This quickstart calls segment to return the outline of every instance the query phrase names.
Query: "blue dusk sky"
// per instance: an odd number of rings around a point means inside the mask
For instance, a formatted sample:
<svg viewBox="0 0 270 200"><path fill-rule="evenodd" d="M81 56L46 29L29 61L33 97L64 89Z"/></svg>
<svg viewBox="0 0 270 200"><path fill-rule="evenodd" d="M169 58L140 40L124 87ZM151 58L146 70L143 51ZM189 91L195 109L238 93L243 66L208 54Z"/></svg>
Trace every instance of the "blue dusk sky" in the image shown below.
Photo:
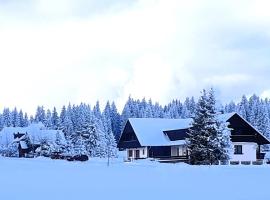
<svg viewBox="0 0 270 200"><path fill-rule="evenodd" d="M270 1L264 0L124 0L0 0L0 89L1 93L0 102L0 108L17 106L25 111L33 112L38 105L43 105L47 108L54 106L58 108L64 104L85 102L93 105L98 98L103 104L106 100L115 101L120 110L130 94L133 98L141 98L146 97L164 104L173 99L178 98L182 100L187 96L198 96L203 88L214 87L218 97L223 103L232 100L238 101L243 94L250 95L255 93L263 97L270 97Z"/></svg>

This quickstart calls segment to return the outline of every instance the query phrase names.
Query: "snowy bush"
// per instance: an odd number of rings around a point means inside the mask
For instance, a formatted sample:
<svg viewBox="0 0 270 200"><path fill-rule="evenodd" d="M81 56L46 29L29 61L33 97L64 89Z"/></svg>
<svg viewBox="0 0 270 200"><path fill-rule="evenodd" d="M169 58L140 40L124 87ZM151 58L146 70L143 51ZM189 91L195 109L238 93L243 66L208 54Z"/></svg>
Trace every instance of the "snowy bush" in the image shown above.
<svg viewBox="0 0 270 200"><path fill-rule="evenodd" d="M9 144L11 145L5 146L0 147L0 155L4 156L5 157L19 157L18 148L18 144L14 143Z"/></svg>

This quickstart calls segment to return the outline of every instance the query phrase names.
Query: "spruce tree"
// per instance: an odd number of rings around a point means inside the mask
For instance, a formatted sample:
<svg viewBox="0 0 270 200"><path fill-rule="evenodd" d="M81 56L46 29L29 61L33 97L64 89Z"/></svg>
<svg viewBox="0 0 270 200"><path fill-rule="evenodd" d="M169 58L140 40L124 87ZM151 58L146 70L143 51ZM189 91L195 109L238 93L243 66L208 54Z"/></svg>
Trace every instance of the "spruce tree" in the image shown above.
<svg viewBox="0 0 270 200"><path fill-rule="evenodd" d="M190 152L190 160L191 164L210 164L208 165L214 164L221 160L227 160L229 155L228 150L229 135L224 135L225 129L224 123L217 120L217 115L215 105L215 99L213 89L211 89L208 95L204 89L202 95L199 100L197 106L193 120L192 127L188 134L187 142L188 148Z"/></svg>
<svg viewBox="0 0 270 200"><path fill-rule="evenodd" d="M225 162L229 160L229 155L232 147L230 137L230 130L228 127L229 124L219 119L220 112L217 109L215 96L213 88L211 88L208 94L208 100L209 112L211 116L210 120L213 120L209 128L210 134L210 139L209 141L211 150L210 155L211 156L210 163L216 163L219 161Z"/></svg>
<svg viewBox="0 0 270 200"><path fill-rule="evenodd" d="M60 125L59 118L56 108L54 107L52 114L51 121L52 125L52 129L56 129L55 130L59 128L59 123Z"/></svg>
<svg viewBox="0 0 270 200"><path fill-rule="evenodd" d="M26 112L24 115L24 122L23 127L27 127L29 124L28 114Z"/></svg>
<svg viewBox="0 0 270 200"><path fill-rule="evenodd" d="M13 111L12 111L10 115L11 121L11 125L14 127L19 127L20 125L19 114L16 107L15 107Z"/></svg>
<svg viewBox="0 0 270 200"><path fill-rule="evenodd" d="M115 103L113 102L111 105L111 111L110 115L111 121L112 131L117 142L119 140L121 132L121 119L120 115L117 110Z"/></svg>
<svg viewBox="0 0 270 200"><path fill-rule="evenodd" d="M36 111L35 120L37 122L42 122L44 125L46 121L46 116L45 111L43 106L38 106Z"/></svg>
<svg viewBox="0 0 270 200"><path fill-rule="evenodd" d="M209 114L207 104L207 97L206 92L207 91L203 90L202 95L199 99L196 109L194 118L193 119L192 127L189 131L187 141L188 148L190 153L190 163L193 164L209 164L209 157L208 152L209 152L208 148L209 134L207 130Z"/></svg>
<svg viewBox="0 0 270 200"><path fill-rule="evenodd" d="M62 153L64 148L64 145L62 143L62 138L58 130L56 133L55 140L52 146L51 147L51 151L53 152Z"/></svg>
<svg viewBox="0 0 270 200"><path fill-rule="evenodd" d="M24 115L21 109L18 116L19 120L19 125L20 127L24 127L25 126Z"/></svg>
<svg viewBox="0 0 270 200"><path fill-rule="evenodd" d="M45 127L49 129L52 129L52 114L50 110L51 109L48 109L46 115L45 123Z"/></svg>
<svg viewBox="0 0 270 200"><path fill-rule="evenodd" d="M3 116L4 115L0 114L0 132L4 127L4 123ZM1 137L0 136L0 138L1 138Z"/></svg>
<svg viewBox="0 0 270 200"><path fill-rule="evenodd" d="M248 121L251 121L249 120L250 118L249 103L247 97L244 95L243 94L241 102L239 103L237 111L242 117Z"/></svg>
<svg viewBox="0 0 270 200"><path fill-rule="evenodd" d="M4 108L3 113L3 125L6 127L10 127L12 125L11 118L11 114L9 108Z"/></svg>

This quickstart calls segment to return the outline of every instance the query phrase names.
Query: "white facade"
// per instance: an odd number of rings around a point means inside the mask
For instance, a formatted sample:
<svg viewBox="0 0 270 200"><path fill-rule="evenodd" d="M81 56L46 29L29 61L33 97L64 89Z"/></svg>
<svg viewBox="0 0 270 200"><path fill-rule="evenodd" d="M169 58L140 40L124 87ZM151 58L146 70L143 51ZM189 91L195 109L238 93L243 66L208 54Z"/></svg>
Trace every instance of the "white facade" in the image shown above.
<svg viewBox="0 0 270 200"><path fill-rule="evenodd" d="M258 146L257 143L249 142L233 142L232 145L233 148L231 152L230 159L232 161L256 161L257 159L257 150ZM127 149L126 154L127 152L127 158L132 159L141 159L148 158L148 148L146 147L142 147L140 148L135 148ZM187 152L187 147L184 145L179 145L175 146L171 146L171 155L172 157L177 156L186 156ZM240 150L240 152L236 152L235 149L237 145Z"/></svg>
<svg viewBox="0 0 270 200"><path fill-rule="evenodd" d="M233 161L256 161L257 159L257 150L258 146L257 143L249 142L233 142L233 151L232 151L230 160ZM238 154L235 151L236 146L241 146L240 149L242 149L242 153Z"/></svg>
<svg viewBox="0 0 270 200"><path fill-rule="evenodd" d="M148 158L148 148L146 147L143 147L139 148L132 148L127 150L127 157L131 159L137 159L144 158Z"/></svg>

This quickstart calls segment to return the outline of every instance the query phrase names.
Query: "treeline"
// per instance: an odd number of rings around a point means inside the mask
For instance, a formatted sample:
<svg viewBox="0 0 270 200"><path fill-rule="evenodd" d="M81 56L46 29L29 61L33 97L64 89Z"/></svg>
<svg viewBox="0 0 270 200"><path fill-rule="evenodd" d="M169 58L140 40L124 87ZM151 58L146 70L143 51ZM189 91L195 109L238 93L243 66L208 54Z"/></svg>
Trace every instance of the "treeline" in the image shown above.
<svg viewBox="0 0 270 200"><path fill-rule="evenodd" d="M21 110L4 108L3 113L0 114L0 128L13 126L14 127L24 127L33 122L41 122L49 129L57 129L63 131L67 140L73 140L73 143L81 138L80 133L92 131L89 137L94 138L95 141L81 141L81 143L92 144L92 148L88 150L90 154L94 156L103 154L102 151L105 152L109 143L110 148L115 149L117 141L118 141L122 130L128 118L134 117L139 118L187 118L194 117L197 104L194 97L186 98L185 101L175 100L164 106L146 99L138 100L129 97L121 113L118 111L114 102L108 102L103 110L101 110L98 100L94 107L87 104L73 105L63 106L59 113L56 108L45 110L44 106L38 106L34 116L30 116ZM261 98L255 95L248 98L244 95L239 103L232 102L223 106L219 106L218 111L222 113L237 112L266 136L269 137L270 128L270 100Z"/></svg>

